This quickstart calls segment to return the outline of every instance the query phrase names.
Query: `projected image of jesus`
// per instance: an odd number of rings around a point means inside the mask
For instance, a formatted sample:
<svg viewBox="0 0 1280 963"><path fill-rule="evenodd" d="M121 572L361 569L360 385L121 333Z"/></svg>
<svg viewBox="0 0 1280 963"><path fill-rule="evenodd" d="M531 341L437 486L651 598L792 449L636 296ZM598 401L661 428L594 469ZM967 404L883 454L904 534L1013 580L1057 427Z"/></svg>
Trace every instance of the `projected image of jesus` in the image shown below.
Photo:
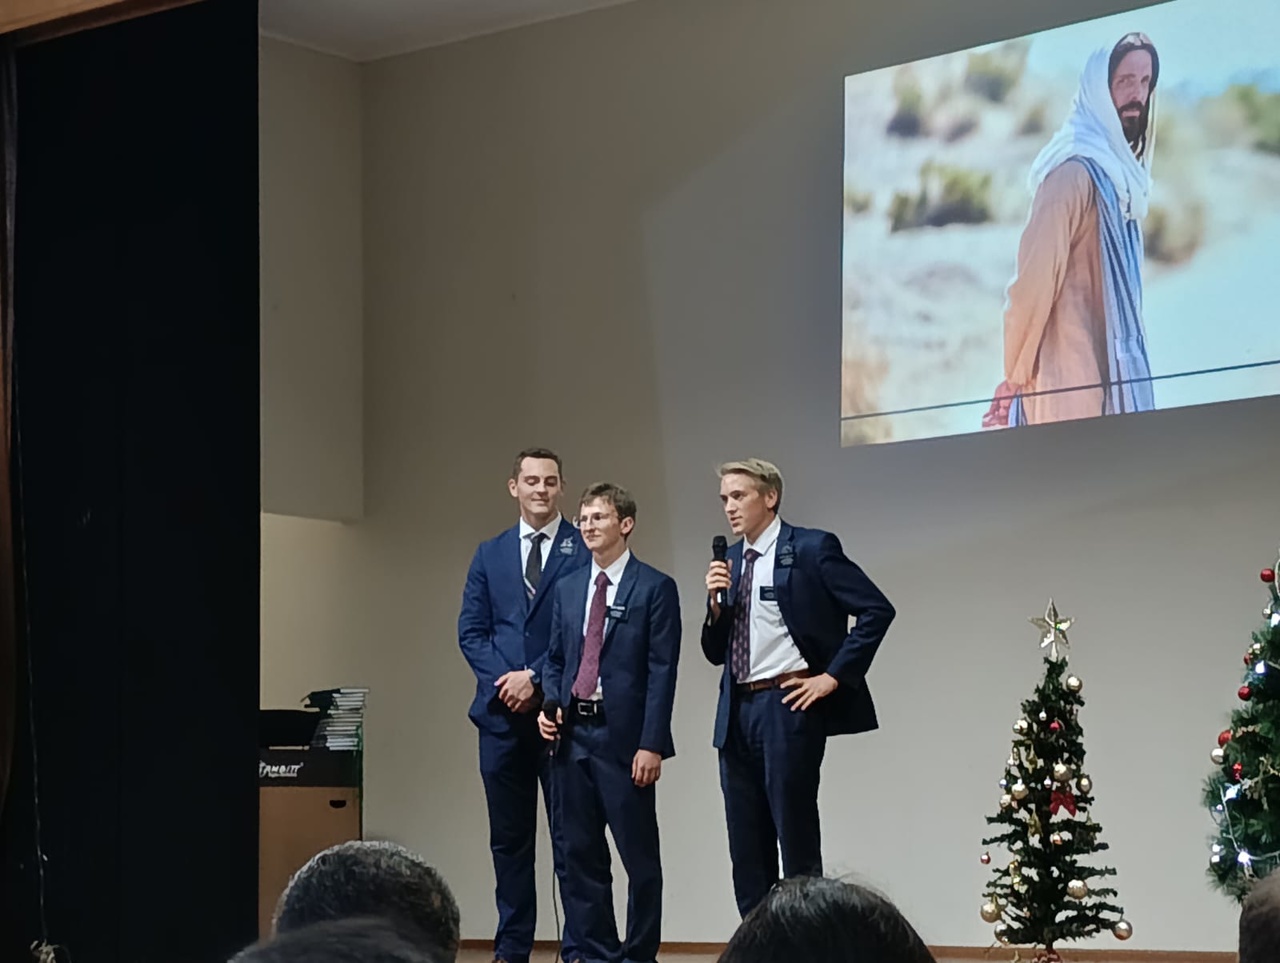
<svg viewBox="0 0 1280 963"><path fill-rule="evenodd" d="M982 422L984 428L1008 427L1147 410L1155 408L1145 336L1142 301L1143 238L1140 224L1148 212L1153 146L1155 91L1161 65L1155 46L1144 33L1130 33L1110 50L1100 49L1087 60L1068 118L1032 164L1029 181L1034 200L1018 248L1015 274L1006 291L1004 318L1004 377Z"/></svg>

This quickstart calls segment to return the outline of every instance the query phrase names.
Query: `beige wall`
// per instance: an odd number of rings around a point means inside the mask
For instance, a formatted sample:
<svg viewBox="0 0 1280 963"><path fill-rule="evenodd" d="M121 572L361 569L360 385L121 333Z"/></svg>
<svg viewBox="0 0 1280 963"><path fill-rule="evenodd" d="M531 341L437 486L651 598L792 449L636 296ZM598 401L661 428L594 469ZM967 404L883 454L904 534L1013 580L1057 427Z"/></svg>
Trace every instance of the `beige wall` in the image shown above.
<svg viewBox="0 0 1280 963"><path fill-rule="evenodd" d="M326 519L357 520L363 512L362 191L360 68L348 61L262 38L260 61L262 504L266 512Z"/></svg>
<svg viewBox="0 0 1280 963"><path fill-rule="evenodd" d="M1274 400L1006 433L863 449L839 449L841 84L844 74L1054 25L1066 14L1049 0L855 4L822 0L645 0L618 8L364 66L365 519L355 527L282 519L264 525L264 697L291 701L314 684L370 684L366 827L427 852L456 888L467 938L492 934L492 882L474 731L465 719L472 679L456 648L455 618L467 562L476 542L514 521L502 482L513 450L546 443L564 452L572 488L604 475L632 486L640 505L636 551L676 576L684 592L686 635L675 721L678 756L666 767L659 794L666 882L665 939L722 940L734 927L722 809L710 736L716 675L698 653L699 586L711 536L721 529L711 469L720 458L750 452L775 458L788 474L787 516L835 530L896 603L901 614L871 673L883 729L830 744L821 795L829 870L856 873L890 892L933 943L983 945L991 932L977 917L985 871L977 859L1018 705L1037 679L1039 652L1027 621L1052 594L1076 620L1072 657L1089 702L1083 714L1101 821L1139 948L1231 949L1234 912L1204 884L1208 820L1197 802L1212 743L1233 703L1240 654L1264 600L1255 572L1275 557ZM553 936L548 888L543 887L539 935ZM1077 18L1117 8L1095 0L1071 8Z"/></svg>

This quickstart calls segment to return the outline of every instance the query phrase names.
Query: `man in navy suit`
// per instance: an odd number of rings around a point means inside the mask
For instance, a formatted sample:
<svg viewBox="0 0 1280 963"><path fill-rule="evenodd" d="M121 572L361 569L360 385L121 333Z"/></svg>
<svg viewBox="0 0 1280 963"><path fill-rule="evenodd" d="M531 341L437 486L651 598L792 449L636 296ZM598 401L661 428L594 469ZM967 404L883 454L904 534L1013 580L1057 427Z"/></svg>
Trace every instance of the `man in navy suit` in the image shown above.
<svg viewBox="0 0 1280 963"><path fill-rule="evenodd" d="M558 581L589 563L591 557L575 527L559 514L563 482L561 461L553 451L533 447L518 454L507 488L520 507L519 524L477 547L467 576L458 628L460 646L475 675L478 687L468 715L479 730L479 760L488 809L498 920L494 944L495 959L509 963L527 963L533 945L536 917L535 850L538 787L541 782L552 834L554 863L563 890L564 872L559 826L550 793L547 751L536 726L552 615L551 597ZM578 959L572 929L566 926L561 950L565 961Z"/></svg>
<svg viewBox="0 0 1280 963"><path fill-rule="evenodd" d="M563 823L567 877L563 887L567 926L575 933L584 963L653 963L660 944L662 877L656 809L656 785L664 759L675 755L671 727L681 633L678 593L673 579L633 557L626 543L635 523L636 504L626 490L603 482L587 489L581 501L578 525L593 561L562 580L557 588L544 681L547 703L538 721L546 740L564 739L554 750L553 779ZM629 897L625 940L620 940L613 906L610 855L605 835L607 824L628 876Z"/></svg>
<svg viewBox="0 0 1280 963"><path fill-rule="evenodd" d="M720 466L720 496L732 531L743 538L731 547L725 562L712 562L707 575L708 612L700 643L710 663L723 666L713 743L719 751L721 785L725 802L736 903L744 917L761 901L779 878L779 850L784 878L822 875L821 840L817 796L827 736L876 729L875 709L864 677L895 613L891 604L859 567L844 555L838 537L828 532L789 526L778 517L783 481L776 466L754 458ZM849 616L856 617L856 627L848 631Z"/></svg>

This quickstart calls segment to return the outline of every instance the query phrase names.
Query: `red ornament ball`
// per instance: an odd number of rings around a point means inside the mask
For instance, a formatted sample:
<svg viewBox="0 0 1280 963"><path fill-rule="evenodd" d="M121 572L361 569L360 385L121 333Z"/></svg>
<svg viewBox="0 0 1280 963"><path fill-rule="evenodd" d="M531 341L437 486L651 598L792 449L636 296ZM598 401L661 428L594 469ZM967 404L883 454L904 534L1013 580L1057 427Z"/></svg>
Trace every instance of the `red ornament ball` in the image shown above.
<svg viewBox="0 0 1280 963"><path fill-rule="evenodd" d="M1252 694L1250 686L1244 685L1238 689L1238 697L1243 701L1248 701Z"/></svg>
<svg viewBox="0 0 1280 963"><path fill-rule="evenodd" d="M1251 654L1247 653L1243 656L1243 663L1247 666L1251 664L1253 660Z"/></svg>
<svg viewBox="0 0 1280 963"><path fill-rule="evenodd" d="M1058 733L1062 728L1060 723L1056 720L1051 723L1049 727L1050 731L1054 733Z"/></svg>
<svg viewBox="0 0 1280 963"><path fill-rule="evenodd" d="M1242 777L1243 765L1238 762L1232 765L1232 777L1234 781L1240 781Z"/></svg>
<svg viewBox="0 0 1280 963"><path fill-rule="evenodd" d="M1264 568L1260 574L1261 580L1266 583L1271 583L1275 581L1276 577L1275 571L1270 568Z"/></svg>
<svg viewBox="0 0 1280 963"><path fill-rule="evenodd" d="M1232 734L1230 730L1223 730L1218 737L1218 743L1219 747L1224 747L1232 740Z"/></svg>

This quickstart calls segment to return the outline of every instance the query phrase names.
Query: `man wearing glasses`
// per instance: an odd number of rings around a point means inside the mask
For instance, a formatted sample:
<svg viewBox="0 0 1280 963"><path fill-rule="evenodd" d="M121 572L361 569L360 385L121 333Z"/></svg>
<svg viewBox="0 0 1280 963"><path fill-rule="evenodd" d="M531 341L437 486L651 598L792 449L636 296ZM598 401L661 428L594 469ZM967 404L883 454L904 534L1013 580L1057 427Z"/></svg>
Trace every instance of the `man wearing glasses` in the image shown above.
<svg viewBox="0 0 1280 963"><path fill-rule="evenodd" d="M588 487L579 504L579 529L593 561L562 579L556 590L549 647L544 674L546 705L538 720L544 739L564 742L554 748L553 778L565 847L564 902L567 928L575 934L583 963L653 963L660 944L662 883L655 787L665 759L675 755L671 727L681 635L679 600L674 580L632 556L627 543L636 521L636 501L623 489L607 482ZM625 938L620 940L614 910L606 825L610 831L628 875L628 914Z"/></svg>
<svg viewBox="0 0 1280 963"><path fill-rule="evenodd" d="M550 450L532 447L517 454L507 487L520 509L519 523L478 547L468 572L458 626L460 647L476 677L478 687L468 715L479 730L479 758L489 817L491 850L495 872L498 925L493 947L498 963L527 963L533 946L536 917L535 850L538 787L541 782L551 828L555 870L564 887L563 852L550 789L546 747L538 733L536 713L542 702L542 669L548 647L554 586L565 576L584 567L591 557L574 526L560 515L563 480L560 457ZM576 960L579 952L571 930L567 926L561 943L564 961Z"/></svg>

